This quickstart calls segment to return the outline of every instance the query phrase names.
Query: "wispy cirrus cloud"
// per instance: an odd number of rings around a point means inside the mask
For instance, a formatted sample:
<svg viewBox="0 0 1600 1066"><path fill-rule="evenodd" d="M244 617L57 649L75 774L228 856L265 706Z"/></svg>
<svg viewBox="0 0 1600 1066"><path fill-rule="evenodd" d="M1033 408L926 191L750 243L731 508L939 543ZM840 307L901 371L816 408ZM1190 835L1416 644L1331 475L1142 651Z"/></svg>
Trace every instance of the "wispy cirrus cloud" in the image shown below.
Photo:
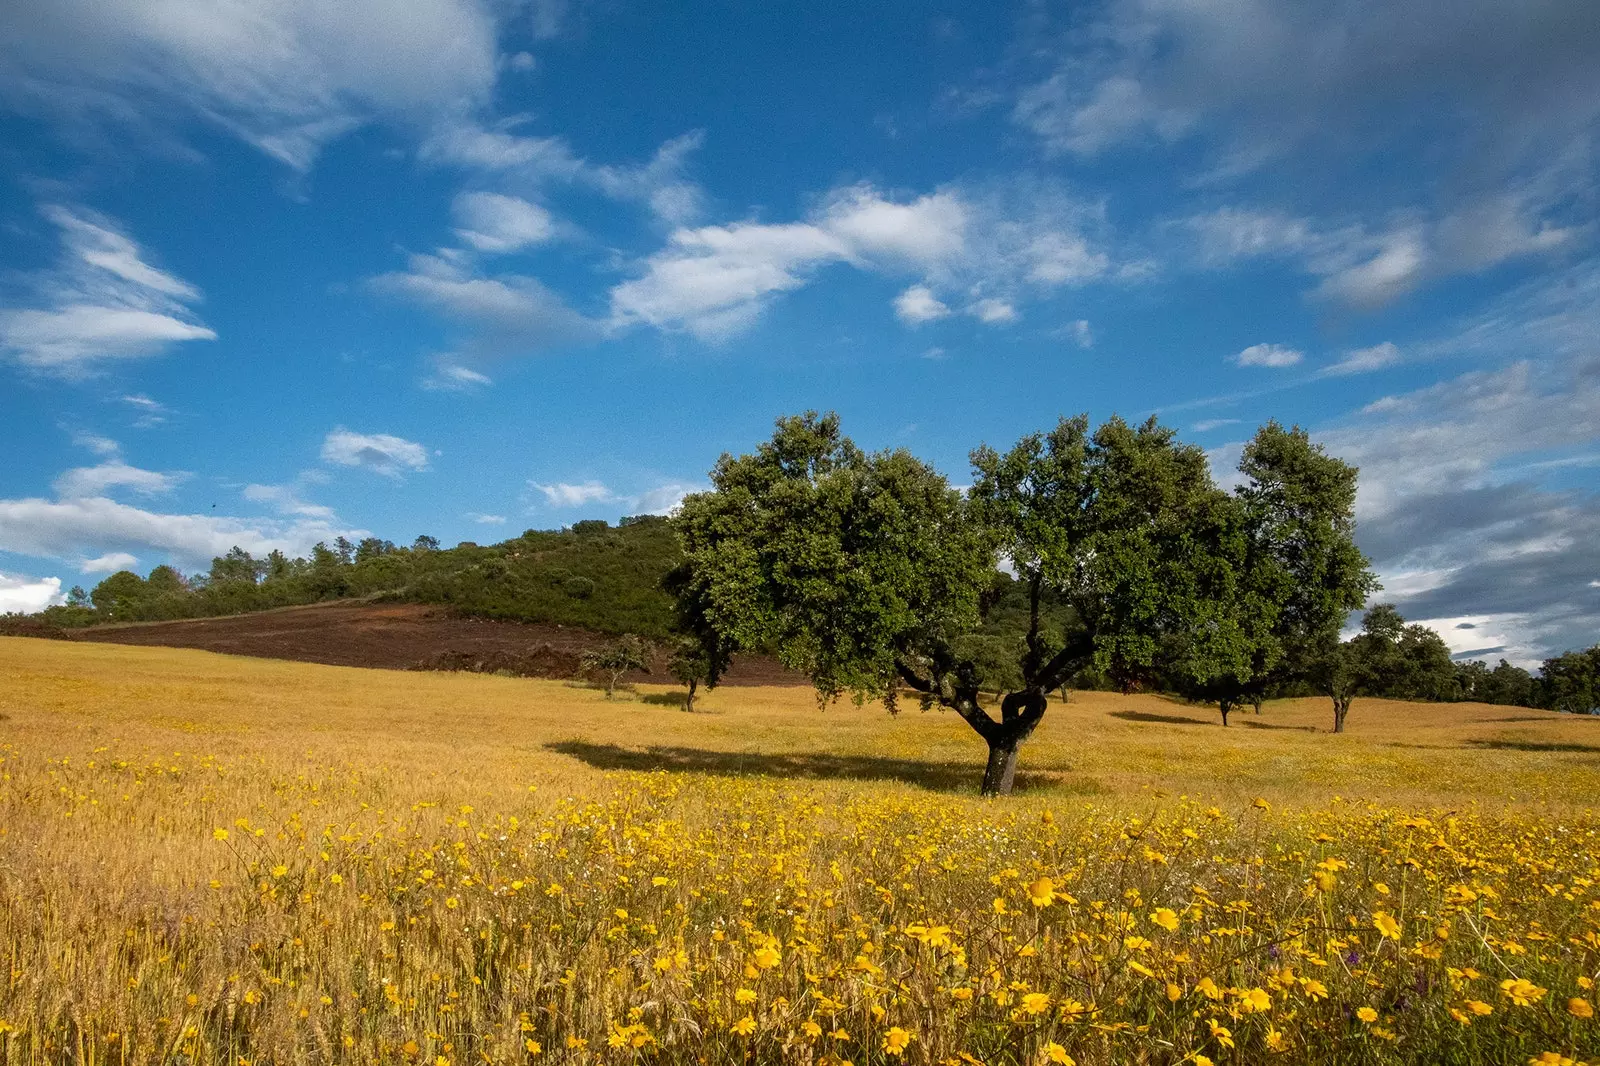
<svg viewBox="0 0 1600 1066"><path fill-rule="evenodd" d="M203 0L110 4L81 0L16 0L8 8L0 44L0 100L14 108L70 122L128 128L145 137L151 127L172 133L196 118L220 128L299 172L310 168L325 144L374 119L423 130L486 102L497 74L497 10L481 0L353 0L332 4L311 0L272 0L246 5L220 5Z"/></svg>
<svg viewBox="0 0 1600 1066"><path fill-rule="evenodd" d="M26 277L23 293L0 306L0 353L37 373L68 379L88 377L109 362L156 355L183 341L216 339L216 333L196 320L191 306L201 298L197 288L147 262L141 249L111 220L86 209L46 204L40 211L58 230L62 248L56 268Z"/></svg>

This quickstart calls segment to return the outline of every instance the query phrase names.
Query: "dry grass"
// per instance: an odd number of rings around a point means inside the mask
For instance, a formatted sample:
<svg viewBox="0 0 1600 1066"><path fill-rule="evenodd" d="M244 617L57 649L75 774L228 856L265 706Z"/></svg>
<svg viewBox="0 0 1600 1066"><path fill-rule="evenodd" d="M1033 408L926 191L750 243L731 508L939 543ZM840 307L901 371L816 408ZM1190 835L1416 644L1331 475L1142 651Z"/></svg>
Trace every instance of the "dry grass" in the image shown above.
<svg viewBox="0 0 1600 1066"><path fill-rule="evenodd" d="M953 715L816 706L806 690L746 689L712 692L696 715L550 682L319 667L174 650L0 638L0 922L12 974L0 997L3 1061L251 1062L506 1062L550 1059L579 1062L905 1061L1222 1063L1287 1062L1521 1062L1544 1051L1576 1056L1600 1043L1595 1022L1581 1017L1599 961L1595 797L1600 780L1600 723L1512 708L1357 701L1346 736L1328 735L1326 701L1282 702L1223 731L1213 711L1156 698L1079 694L1052 709L1023 756L1025 793L1001 804L974 798L983 748Z"/></svg>

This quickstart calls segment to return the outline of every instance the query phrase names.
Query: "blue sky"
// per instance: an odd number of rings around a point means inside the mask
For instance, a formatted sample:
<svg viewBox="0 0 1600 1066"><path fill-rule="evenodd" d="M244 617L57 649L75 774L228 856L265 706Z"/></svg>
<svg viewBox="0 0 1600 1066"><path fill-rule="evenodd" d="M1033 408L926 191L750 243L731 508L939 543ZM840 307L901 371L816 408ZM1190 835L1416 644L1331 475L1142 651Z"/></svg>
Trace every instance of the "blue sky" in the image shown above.
<svg viewBox="0 0 1600 1066"><path fill-rule="evenodd" d="M1527 661L1596 640L1600 617L1600 260L1597 255L1600 9L1589 0L1334 0L1115 0L1093 4L649 4L631 0L256 0L13 0L0 14L0 610L33 609L120 566L200 568L231 545L298 552L341 533L486 541L583 519L669 509L725 450L748 450L782 413L833 408L866 447L907 446L963 483L973 445L1003 445L1066 414L1159 416L1211 451L1222 476L1261 420L1295 421L1362 468L1361 539L1402 611L1436 626L1456 650Z"/></svg>

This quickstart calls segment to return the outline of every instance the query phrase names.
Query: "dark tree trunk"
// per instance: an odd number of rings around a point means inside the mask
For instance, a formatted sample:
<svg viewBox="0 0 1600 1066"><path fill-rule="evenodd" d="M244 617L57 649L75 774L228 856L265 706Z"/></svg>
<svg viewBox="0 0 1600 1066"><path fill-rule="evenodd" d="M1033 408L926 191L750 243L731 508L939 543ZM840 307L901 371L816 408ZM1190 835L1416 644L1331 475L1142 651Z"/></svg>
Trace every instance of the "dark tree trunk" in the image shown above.
<svg viewBox="0 0 1600 1066"><path fill-rule="evenodd" d="M988 796L1008 796L1013 788L1020 748L1037 726L1048 703L1042 692L1028 690L1009 694L1003 698L1001 720L980 731L989 745L989 754L980 794Z"/></svg>
<svg viewBox="0 0 1600 1066"><path fill-rule="evenodd" d="M1262 706L1264 702L1264 697L1259 694L1256 694L1251 696L1251 700L1255 714L1259 716L1262 712Z"/></svg>
<svg viewBox="0 0 1600 1066"><path fill-rule="evenodd" d="M1223 727L1227 727L1229 714L1232 708L1232 703L1228 700L1221 700L1219 703Z"/></svg>
<svg viewBox="0 0 1600 1066"><path fill-rule="evenodd" d="M1013 788L1020 747L1020 740L1006 741L997 738L989 740L989 754L980 793L986 796L998 796L1009 795Z"/></svg>
<svg viewBox="0 0 1600 1066"><path fill-rule="evenodd" d="M696 679L691 679L686 682L687 692L684 707L685 712L693 713L694 703L698 683Z"/></svg>
<svg viewBox="0 0 1600 1066"><path fill-rule="evenodd" d="M1343 697L1333 697L1334 711L1334 733L1344 733L1345 721L1352 701L1351 697L1345 696Z"/></svg>

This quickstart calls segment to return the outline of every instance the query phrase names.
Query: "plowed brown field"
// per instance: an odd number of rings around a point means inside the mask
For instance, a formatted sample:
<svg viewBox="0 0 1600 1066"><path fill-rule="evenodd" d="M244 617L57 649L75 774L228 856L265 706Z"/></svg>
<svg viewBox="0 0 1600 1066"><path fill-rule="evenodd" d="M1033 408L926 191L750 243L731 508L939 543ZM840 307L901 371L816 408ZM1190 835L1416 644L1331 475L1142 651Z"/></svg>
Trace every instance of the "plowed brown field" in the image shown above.
<svg viewBox="0 0 1600 1066"><path fill-rule="evenodd" d="M464 617L441 607L413 604L377 604L336 602L235 616L102 626L59 633L65 639L197 649L239 655L344 666L413 669L450 652L468 657L504 654L538 659L540 676L562 678L576 675L582 654L612 638L579 628ZM805 685L805 679L767 658L746 656L737 661L723 683L734 685ZM651 674L629 675L627 681L670 681L661 655Z"/></svg>

